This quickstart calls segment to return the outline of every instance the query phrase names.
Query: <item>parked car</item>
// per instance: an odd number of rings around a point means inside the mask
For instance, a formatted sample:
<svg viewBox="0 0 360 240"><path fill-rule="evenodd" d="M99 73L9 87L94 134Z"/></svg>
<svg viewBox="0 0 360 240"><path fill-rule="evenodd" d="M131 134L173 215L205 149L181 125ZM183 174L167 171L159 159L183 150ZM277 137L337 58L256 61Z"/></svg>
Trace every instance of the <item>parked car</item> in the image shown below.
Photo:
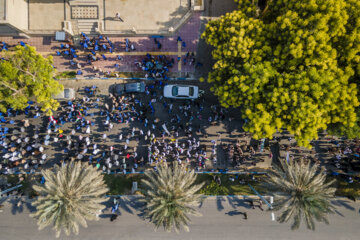
<svg viewBox="0 0 360 240"><path fill-rule="evenodd" d="M55 99L74 99L75 97L75 90L72 88L64 88L64 90L58 94L52 97Z"/></svg>
<svg viewBox="0 0 360 240"><path fill-rule="evenodd" d="M199 97L199 89L197 86L189 85L166 85L164 88L164 97L168 98L181 99L195 99Z"/></svg>
<svg viewBox="0 0 360 240"><path fill-rule="evenodd" d="M118 96L121 95L125 93L140 93L145 92L145 82L136 82L136 83L118 84L117 84L114 86L112 91L114 95Z"/></svg>

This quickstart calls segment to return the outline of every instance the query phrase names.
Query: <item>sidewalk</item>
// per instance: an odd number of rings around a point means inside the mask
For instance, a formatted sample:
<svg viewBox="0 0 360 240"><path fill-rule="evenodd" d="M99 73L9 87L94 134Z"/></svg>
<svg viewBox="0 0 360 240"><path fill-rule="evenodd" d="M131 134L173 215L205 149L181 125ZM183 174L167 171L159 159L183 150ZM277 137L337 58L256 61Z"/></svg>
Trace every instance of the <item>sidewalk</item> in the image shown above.
<svg viewBox="0 0 360 240"><path fill-rule="evenodd" d="M172 72L195 72L195 67L188 64L184 66L182 62L178 67L177 55L184 56L188 52L196 52L196 48L199 40L200 18L201 13L195 12L188 22L181 27L172 37L167 37L159 38L158 41L162 44L162 48L158 49L157 45L154 43L154 39L150 37L127 37L134 46L136 50L132 52L125 52L124 46L125 44L125 37L108 37L114 44L114 54L104 53L109 58L106 60L101 60L94 63L95 66L107 71L126 72L142 72L134 64L135 61L143 59L148 52L154 52L158 54L165 55L170 58L174 58L175 62L175 66L169 70ZM17 45L21 41L35 47L38 51L44 55L53 54L54 64L55 68L60 72L65 71L73 71L77 69L71 66L70 65L70 59L66 59L62 56L56 56L56 52L60 49L61 42L57 42L54 37L46 36L42 37L35 37L28 39L21 39L14 37L0 37L0 41L5 42L10 45ZM81 54L88 54L88 52L84 53L80 47L79 50L79 63L86 63L86 56ZM84 76L89 76L94 75L90 66L83 67ZM181 36L182 40L186 43L186 47L178 47L177 36ZM117 62L116 55L122 55L123 60ZM115 69L115 63L119 63L119 68Z"/></svg>

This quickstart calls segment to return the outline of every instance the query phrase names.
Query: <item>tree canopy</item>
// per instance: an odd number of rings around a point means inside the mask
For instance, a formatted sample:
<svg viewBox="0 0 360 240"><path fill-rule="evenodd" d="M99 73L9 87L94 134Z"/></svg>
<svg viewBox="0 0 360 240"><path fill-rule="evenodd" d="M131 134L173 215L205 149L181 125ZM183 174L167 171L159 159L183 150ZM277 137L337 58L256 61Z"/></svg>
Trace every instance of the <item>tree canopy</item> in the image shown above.
<svg viewBox="0 0 360 240"><path fill-rule="evenodd" d="M275 195L276 199L275 203L273 205L275 211L283 210L277 220L281 223L288 222L292 217L293 223L290 229L294 230L299 228L303 219L308 229L315 230L315 221L329 223L327 217L329 213L333 213L334 207L331 202L337 189L332 187L333 183L337 180L326 181L327 176L323 167L319 172L319 165L317 164L312 165L310 161L306 161L303 159L296 161L290 161L289 163L285 160L281 158L279 166L274 166L274 169L269 172L264 187L269 190L269 193Z"/></svg>
<svg viewBox="0 0 360 240"><path fill-rule="evenodd" d="M358 123L357 107L359 106L357 81L360 73L360 2L356 0L283 0L269 1L263 12L248 0L236 0L239 4L239 10L227 14L216 20L209 22L203 35L209 45L215 46L212 54L216 62L213 67L213 71L208 75L208 82L213 83L212 90L218 97L223 107L240 107L243 118L248 120L243 129L253 133L254 138L271 138L274 133L285 128L293 134L300 145L305 146L310 146L310 141L318 137L318 131L327 129L331 132L339 134L358 133Z"/></svg>
<svg viewBox="0 0 360 240"><path fill-rule="evenodd" d="M187 171L185 166L179 165L176 161L172 165L162 164L158 164L158 172L152 169L145 172L146 179L142 179L142 186L141 191L143 195L142 201L145 203L144 212L145 217L149 217L155 225L156 229L163 225L165 230L169 232L173 229L178 233L182 225L185 231L189 231L189 225L190 219L188 215L200 216L201 215L193 206L198 205L201 201L201 194L196 194L205 183L197 184L195 182L197 176L194 171Z"/></svg>
<svg viewBox="0 0 360 240"><path fill-rule="evenodd" d="M4 58L0 62L0 111L5 112L9 106L10 107L16 110L22 110L27 107L30 100L34 101L42 106L42 111L46 112L49 115L58 108L59 104L56 100L52 99L52 95L56 94L63 90L63 86L53 79L55 69L52 66L52 56L45 58L36 52L35 48L30 46L17 46L14 51L7 52L3 54Z"/></svg>
<svg viewBox="0 0 360 240"><path fill-rule="evenodd" d="M51 225L56 232L56 236L59 237L63 229L67 236L73 231L76 235L79 233L79 225L87 228L87 220L98 220L98 213L105 207L102 203L107 200L105 193L109 191L104 181L102 173L95 167L86 163L72 161L62 166L55 165L54 169L50 169L42 170L42 174L46 180L44 184L33 185L33 188L40 196L31 204L36 207L36 212L30 215L38 220L39 230Z"/></svg>

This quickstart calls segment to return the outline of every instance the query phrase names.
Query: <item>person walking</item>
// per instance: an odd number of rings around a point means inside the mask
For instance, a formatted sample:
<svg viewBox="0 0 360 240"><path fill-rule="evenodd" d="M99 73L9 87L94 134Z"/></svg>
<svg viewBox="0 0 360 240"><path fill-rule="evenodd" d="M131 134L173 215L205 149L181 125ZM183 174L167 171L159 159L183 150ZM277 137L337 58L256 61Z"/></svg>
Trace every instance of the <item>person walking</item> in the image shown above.
<svg viewBox="0 0 360 240"><path fill-rule="evenodd" d="M123 22L123 19L121 17L119 12L118 11L115 15L115 20L119 20L119 21Z"/></svg>
<svg viewBox="0 0 360 240"><path fill-rule="evenodd" d="M262 204L263 204L261 199L259 202L259 207L263 212Z"/></svg>

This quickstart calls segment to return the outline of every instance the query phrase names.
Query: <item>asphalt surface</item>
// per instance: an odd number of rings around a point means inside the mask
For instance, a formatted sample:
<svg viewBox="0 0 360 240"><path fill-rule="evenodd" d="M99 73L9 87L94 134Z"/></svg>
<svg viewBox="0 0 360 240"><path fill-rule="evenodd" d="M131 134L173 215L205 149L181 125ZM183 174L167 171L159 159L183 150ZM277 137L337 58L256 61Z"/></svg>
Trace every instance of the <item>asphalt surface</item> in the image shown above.
<svg viewBox="0 0 360 240"><path fill-rule="evenodd" d="M262 211L257 207L255 209L251 209L248 203L244 202L242 197L211 197L206 199L199 209L203 216L201 217L193 217L189 233L183 231L178 234L164 232L162 228L155 232L152 223L141 218L139 208L133 198L122 198L120 209L120 215L114 222L110 222L110 208L102 215L100 221L90 222L87 229L80 228L80 234L77 236L66 237L65 235L61 235L60 239L77 239L96 240L100 239L113 240L117 239L136 240L155 240L168 239L191 240L195 239L218 240L249 239L254 240L258 239L281 240L301 240L305 239L312 240L355 240L359 239L360 233L360 214L359 212L360 204L351 202L345 199L337 199L334 203L337 209L335 214L329 216L330 225L317 223L315 232L306 229L302 223L299 231L290 231L290 224L282 224L271 220L271 212L266 210ZM51 227L38 231L35 220L28 216L29 210L26 205L19 209L13 204L6 203L2 213L0 213L0 240L24 240L31 239L42 240L55 239L55 235ZM248 218L246 221L240 212L247 212Z"/></svg>

